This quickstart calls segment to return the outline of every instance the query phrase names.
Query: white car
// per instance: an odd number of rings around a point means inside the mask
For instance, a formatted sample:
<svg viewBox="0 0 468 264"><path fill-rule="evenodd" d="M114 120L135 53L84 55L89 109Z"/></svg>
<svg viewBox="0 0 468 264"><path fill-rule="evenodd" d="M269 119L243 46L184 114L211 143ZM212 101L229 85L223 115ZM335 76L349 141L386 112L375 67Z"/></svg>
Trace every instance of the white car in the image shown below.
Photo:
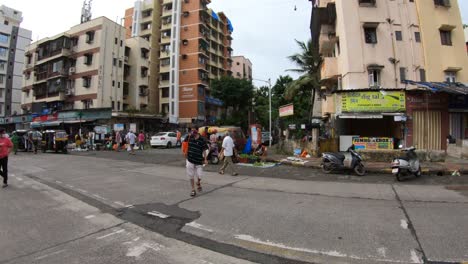
<svg viewBox="0 0 468 264"><path fill-rule="evenodd" d="M156 147L160 146L168 148L172 148L173 146L177 146L177 137L176 133L172 132L161 132L156 134L156 135L151 137L150 143L151 147Z"/></svg>

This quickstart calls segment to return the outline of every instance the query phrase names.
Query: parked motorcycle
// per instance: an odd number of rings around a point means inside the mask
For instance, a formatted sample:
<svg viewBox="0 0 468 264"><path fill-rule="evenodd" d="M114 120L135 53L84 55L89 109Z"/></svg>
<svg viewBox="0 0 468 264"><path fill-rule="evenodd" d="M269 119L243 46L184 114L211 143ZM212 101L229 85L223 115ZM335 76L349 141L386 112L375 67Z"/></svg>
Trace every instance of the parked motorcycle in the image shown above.
<svg viewBox="0 0 468 264"><path fill-rule="evenodd" d="M331 153L322 153L322 162L321 166L323 171L328 174L335 170L352 169L359 176L364 176L366 171L364 166L362 163L362 156L354 150L354 144L345 152Z"/></svg>
<svg viewBox="0 0 468 264"><path fill-rule="evenodd" d="M406 153L404 157L399 157L394 159L392 163L392 172L395 176L398 182L403 180L403 176L413 175L416 177L421 177L421 169L420 162L415 151L416 149L414 146L409 148L405 148L401 150ZM402 148L402 146L399 147Z"/></svg>
<svg viewBox="0 0 468 264"><path fill-rule="evenodd" d="M219 159L218 157L219 151L217 143L213 143L209 144L209 149L208 156L207 158L210 163L215 165L219 163Z"/></svg>

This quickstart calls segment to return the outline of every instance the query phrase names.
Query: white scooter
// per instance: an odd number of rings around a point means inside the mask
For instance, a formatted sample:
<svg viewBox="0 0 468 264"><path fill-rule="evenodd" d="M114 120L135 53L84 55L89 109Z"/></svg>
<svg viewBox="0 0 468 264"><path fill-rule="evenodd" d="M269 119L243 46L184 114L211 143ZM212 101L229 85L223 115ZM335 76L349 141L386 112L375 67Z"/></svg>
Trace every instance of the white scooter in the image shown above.
<svg viewBox="0 0 468 264"><path fill-rule="evenodd" d="M413 175L416 177L421 177L421 169L420 162L415 151L417 149L414 147L406 148L402 149L402 146L399 147L406 153L404 157L399 157L394 159L392 163L392 172L395 176L398 182L403 180L402 176Z"/></svg>

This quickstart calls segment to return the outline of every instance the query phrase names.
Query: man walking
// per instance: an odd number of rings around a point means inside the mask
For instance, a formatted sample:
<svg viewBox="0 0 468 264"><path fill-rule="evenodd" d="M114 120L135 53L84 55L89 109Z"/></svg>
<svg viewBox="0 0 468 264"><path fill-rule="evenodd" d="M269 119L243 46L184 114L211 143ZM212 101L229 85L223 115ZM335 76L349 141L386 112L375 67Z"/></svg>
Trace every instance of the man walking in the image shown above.
<svg viewBox="0 0 468 264"><path fill-rule="evenodd" d="M0 128L0 169L1 169L0 173L3 178L3 186L1 187L5 188L8 187L8 156L10 153L13 147L13 145L10 139L6 136L4 128Z"/></svg>
<svg viewBox="0 0 468 264"><path fill-rule="evenodd" d="M220 151L224 151L224 162L219 172L219 174L224 174L227 167L230 166L232 171L232 176L237 176L238 174L235 170L235 169L232 158L234 154L235 149L234 151L235 146L233 140L230 136L230 132L227 132L222 144L222 150Z"/></svg>
<svg viewBox="0 0 468 264"><path fill-rule="evenodd" d="M141 132L140 130L140 134L138 135L139 147L140 150L144 150L145 139L145 135L142 130Z"/></svg>
<svg viewBox="0 0 468 264"><path fill-rule="evenodd" d="M188 150L186 154L186 172L191 184L192 190L190 194L193 198L196 194L195 187L195 178L197 178L197 187L198 193L202 191L201 183L201 179L203 172L203 164L207 164L207 156L205 151L207 148L207 144L203 138L199 135L198 131L194 130L191 137L187 137L188 143Z"/></svg>
<svg viewBox="0 0 468 264"><path fill-rule="evenodd" d="M178 129L176 132L177 143L176 141L176 146L181 146L182 142L181 141L181 133Z"/></svg>
<svg viewBox="0 0 468 264"><path fill-rule="evenodd" d="M130 148L130 155L135 155L134 149L136 141L136 135L130 130L127 134L125 138L127 144L129 144Z"/></svg>
<svg viewBox="0 0 468 264"><path fill-rule="evenodd" d="M118 152L119 152L122 144L122 138L121 133L120 131L116 131L116 134L115 139L117 147L116 147L115 151Z"/></svg>

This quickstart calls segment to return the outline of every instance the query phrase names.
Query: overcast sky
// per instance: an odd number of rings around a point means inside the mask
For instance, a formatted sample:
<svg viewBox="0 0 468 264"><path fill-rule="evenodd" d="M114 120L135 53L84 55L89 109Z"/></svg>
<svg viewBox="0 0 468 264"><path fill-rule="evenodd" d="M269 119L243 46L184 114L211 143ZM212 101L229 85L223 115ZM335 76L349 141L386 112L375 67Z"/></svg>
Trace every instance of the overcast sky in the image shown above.
<svg viewBox="0 0 468 264"><path fill-rule="evenodd" d="M311 37L309 29L311 5L308 0L213 0L209 7L219 11L223 11L230 19L234 25L233 42L234 55L243 55L249 58L253 64L253 77L266 80L271 77L273 83L279 75L289 74L285 70L295 67L285 58L299 50L293 39L304 41ZM22 26L33 31L33 40L52 36L67 30L79 22L83 0L2 0L0 3L23 12L24 20ZM125 9L133 6L135 0L93 0L93 17L106 16L115 21L122 17ZM468 24L468 0L459 0L465 24ZM264 85L260 81L257 85Z"/></svg>

